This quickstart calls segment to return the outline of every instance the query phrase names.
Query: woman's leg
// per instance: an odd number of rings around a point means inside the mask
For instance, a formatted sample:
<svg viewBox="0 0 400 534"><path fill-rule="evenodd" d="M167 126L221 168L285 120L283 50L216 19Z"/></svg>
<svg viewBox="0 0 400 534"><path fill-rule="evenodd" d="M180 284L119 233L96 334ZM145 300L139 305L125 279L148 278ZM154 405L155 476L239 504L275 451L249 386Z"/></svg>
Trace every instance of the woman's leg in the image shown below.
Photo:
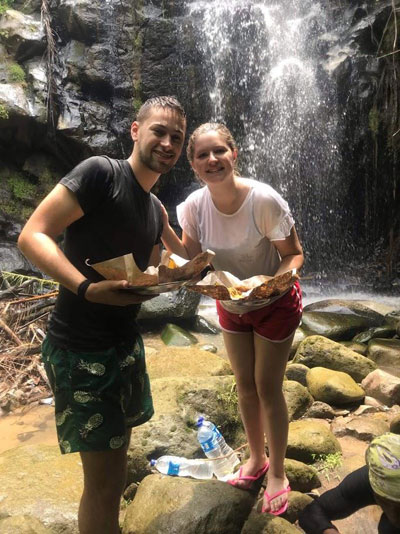
<svg viewBox="0 0 400 534"><path fill-rule="evenodd" d="M236 380L239 404L242 421L245 429L250 451L250 455L249 459L243 467L242 472L242 476L251 476L264 466L266 460L263 416L260 407L254 376L254 362L255 364L253 333L251 332L231 334L223 331L224 340L228 355ZM240 487L244 484L238 481L235 487Z"/></svg>
<svg viewBox="0 0 400 534"><path fill-rule="evenodd" d="M267 494L272 495L284 489L288 484L284 469L284 460L287 446L288 428L288 415L286 403L282 389L282 385L290 348L294 336L283 342L270 342L254 333L255 365L255 378L256 386L264 421L264 426L268 444L270 465L268 473ZM270 509L274 511L278 510L288 498L285 494L271 501ZM268 511L269 506L265 503Z"/></svg>

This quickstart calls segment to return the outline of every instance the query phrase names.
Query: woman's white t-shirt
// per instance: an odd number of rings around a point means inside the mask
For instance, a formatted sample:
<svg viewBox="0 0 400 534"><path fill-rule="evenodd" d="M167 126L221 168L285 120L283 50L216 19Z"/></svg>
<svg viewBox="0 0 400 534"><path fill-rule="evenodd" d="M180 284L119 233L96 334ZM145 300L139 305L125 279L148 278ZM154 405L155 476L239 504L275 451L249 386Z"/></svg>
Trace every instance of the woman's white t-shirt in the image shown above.
<svg viewBox="0 0 400 534"><path fill-rule="evenodd" d="M273 276L279 267L280 261L279 253L271 242L275 240L282 240L289 236L294 223L287 202L269 185L248 178L237 178L250 187L247 196L238 210L233 214L228 215L219 211L215 206L208 188L204 187L191 193L184 202L177 206L177 214L179 223L184 232L194 240L199 242L203 251L209 249L215 252L216 256L213 260L213 265L216 270L228 271L242 280L257 275L264 275ZM226 300L222 305L230 311L239 307L228 305ZM253 309L259 308L262 304L258 303Z"/></svg>

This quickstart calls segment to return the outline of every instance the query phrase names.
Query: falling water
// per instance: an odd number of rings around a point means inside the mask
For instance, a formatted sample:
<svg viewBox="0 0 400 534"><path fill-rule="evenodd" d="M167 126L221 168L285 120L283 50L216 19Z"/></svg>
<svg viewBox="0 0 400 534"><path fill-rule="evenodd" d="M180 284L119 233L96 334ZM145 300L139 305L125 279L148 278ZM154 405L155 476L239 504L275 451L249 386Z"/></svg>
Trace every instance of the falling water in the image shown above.
<svg viewBox="0 0 400 534"><path fill-rule="evenodd" d="M287 199L295 216L297 228L306 246L310 267L321 272L335 264L346 246L343 199L346 192L341 182L340 159L337 140L339 135L334 82L321 64L330 30L329 14L321 2L313 0L207 0L188 2L187 6L197 40L196 45L202 60L204 76L213 115L203 119L224 122L232 129L239 143L243 174L271 184Z"/></svg>

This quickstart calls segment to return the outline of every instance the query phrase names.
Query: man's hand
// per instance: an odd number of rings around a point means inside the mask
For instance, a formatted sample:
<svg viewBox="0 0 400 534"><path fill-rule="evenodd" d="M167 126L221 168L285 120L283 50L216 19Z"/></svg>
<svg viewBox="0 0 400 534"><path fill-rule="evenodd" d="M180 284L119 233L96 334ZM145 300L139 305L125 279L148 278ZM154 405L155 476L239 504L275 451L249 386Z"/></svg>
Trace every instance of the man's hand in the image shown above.
<svg viewBox="0 0 400 534"><path fill-rule="evenodd" d="M120 291L130 287L129 283L125 280L117 281L104 280L96 283L92 283L89 285L85 294L85 299L94 303L104 304L118 306L125 306L133 304L138 304L153 298L158 295L147 296L139 295L133 293Z"/></svg>

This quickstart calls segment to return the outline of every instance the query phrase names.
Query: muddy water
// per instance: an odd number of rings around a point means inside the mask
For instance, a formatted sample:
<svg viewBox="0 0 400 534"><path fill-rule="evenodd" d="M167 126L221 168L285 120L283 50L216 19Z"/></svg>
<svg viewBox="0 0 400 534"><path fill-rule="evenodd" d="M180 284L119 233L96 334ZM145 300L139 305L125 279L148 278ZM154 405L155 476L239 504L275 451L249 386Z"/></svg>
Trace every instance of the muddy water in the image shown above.
<svg viewBox="0 0 400 534"><path fill-rule="evenodd" d="M39 444L58 445L55 427L54 410L53 406L35 404L30 406L20 408L7 415L0 416L0 453L24 444Z"/></svg>

